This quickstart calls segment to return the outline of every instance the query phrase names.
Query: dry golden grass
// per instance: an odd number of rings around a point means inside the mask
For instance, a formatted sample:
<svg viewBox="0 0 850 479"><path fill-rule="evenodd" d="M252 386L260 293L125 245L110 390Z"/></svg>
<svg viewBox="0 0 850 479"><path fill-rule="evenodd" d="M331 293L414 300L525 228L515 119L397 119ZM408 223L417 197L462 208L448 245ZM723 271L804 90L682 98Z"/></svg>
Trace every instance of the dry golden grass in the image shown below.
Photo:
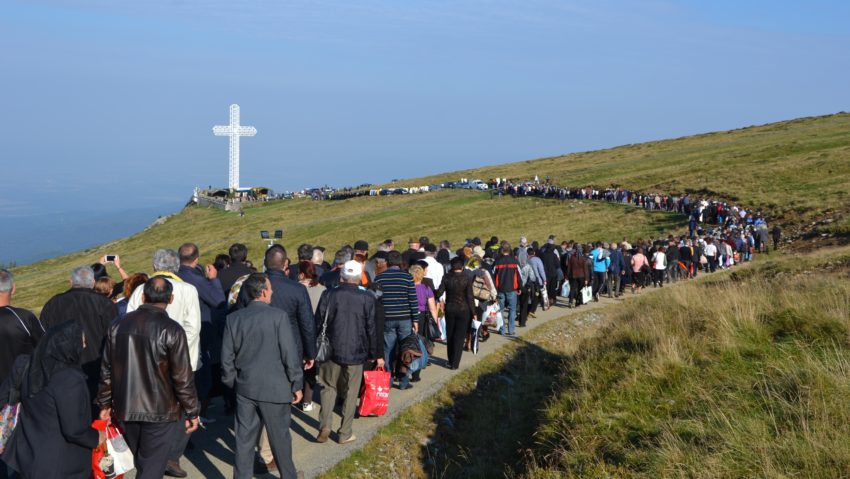
<svg viewBox="0 0 850 479"><path fill-rule="evenodd" d="M564 363L565 386L553 396L548 409L563 411L554 420L545 424L537 438L538 445L529 471L517 475L528 478L561 477L673 477L706 478L739 477L842 477L850 468L850 411L846 406L850 385L847 374L850 361L850 284L847 280L848 249L825 255L821 253L799 261L789 258L775 260L737 276L723 275L706 281L686 284L647 298L613 315L607 329ZM778 267L783 274L770 274Z"/></svg>

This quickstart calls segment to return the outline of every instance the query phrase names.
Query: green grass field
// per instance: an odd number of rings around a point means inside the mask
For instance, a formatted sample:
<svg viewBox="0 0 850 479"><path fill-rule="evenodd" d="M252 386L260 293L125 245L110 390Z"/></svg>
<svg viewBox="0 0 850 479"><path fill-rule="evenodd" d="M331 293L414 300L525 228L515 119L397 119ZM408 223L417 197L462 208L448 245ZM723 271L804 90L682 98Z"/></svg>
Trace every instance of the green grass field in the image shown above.
<svg viewBox="0 0 850 479"><path fill-rule="evenodd" d="M549 175L554 183L571 186L618 186L652 192L705 194L761 210L773 218L796 224L813 221L830 212L847 213L850 194L850 114L840 113L834 115L806 118L734 130L624 146L608 149L458 171L402 182L406 185L424 185L466 177L486 180L495 177L526 179L538 175L542 179Z"/></svg>

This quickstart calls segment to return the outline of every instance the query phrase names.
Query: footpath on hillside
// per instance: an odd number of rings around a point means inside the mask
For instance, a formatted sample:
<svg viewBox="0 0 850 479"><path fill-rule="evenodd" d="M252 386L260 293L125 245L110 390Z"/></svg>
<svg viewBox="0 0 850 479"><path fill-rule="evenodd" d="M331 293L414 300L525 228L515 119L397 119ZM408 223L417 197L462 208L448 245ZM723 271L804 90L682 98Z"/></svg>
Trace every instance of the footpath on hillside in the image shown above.
<svg viewBox="0 0 850 479"><path fill-rule="evenodd" d="M517 336L510 338L492 332L489 341L482 343L478 355L465 351L458 371L446 369L446 347L436 343L431 365L423 371L421 381L414 384L414 388L403 391L394 388L391 392L388 412L385 416L359 418L354 421L353 431L357 438L353 444L337 445L335 431L328 443L320 444L315 442L318 424L319 410L318 403L312 412L304 412L297 408L292 409L293 458L297 469L304 472L305 478L313 478L323 473L367 443L381 427L389 423L408 407L437 393L451 377L477 363L506 344L524 336L537 327L557 319L565 319L610 306L638 296L628 292L619 298L612 299L602 296L599 302L572 309L562 306L556 306L546 311L538 309L536 318L529 318L527 328L516 328ZM192 440L193 446L180 463L192 479L223 479L232 477L234 457L233 417L224 415L223 403L219 398L214 400L209 415L217 421L194 433ZM335 412L334 429L339 426L340 416ZM256 475L263 479L278 477L272 474ZM124 477L133 479L136 474L130 473ZM651 288L644 290L644 294L651 292Z"/></svg>

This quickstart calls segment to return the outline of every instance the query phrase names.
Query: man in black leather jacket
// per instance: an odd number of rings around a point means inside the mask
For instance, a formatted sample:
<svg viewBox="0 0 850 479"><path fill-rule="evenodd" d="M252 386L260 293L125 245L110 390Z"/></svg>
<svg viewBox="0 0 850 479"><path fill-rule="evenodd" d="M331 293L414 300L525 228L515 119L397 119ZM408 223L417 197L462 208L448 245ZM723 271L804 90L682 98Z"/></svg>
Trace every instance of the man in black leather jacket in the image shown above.
<svg viewBox="0 0 850 479"><path fill-rule="evenodd" d="M200 408L189 357L186 335L182 327L168 316L165 309L172 299L172 284L164 278L156 276L144 284L144 305L111 327L105 345L101 370L101 379L97 402L101 409L101 418L122 422L125 438L136 460L137 479L160 479L164 474L169 453L177 428L185 428L187 434L197 429ZM185 414L188 419L180 421Z"/></svg>

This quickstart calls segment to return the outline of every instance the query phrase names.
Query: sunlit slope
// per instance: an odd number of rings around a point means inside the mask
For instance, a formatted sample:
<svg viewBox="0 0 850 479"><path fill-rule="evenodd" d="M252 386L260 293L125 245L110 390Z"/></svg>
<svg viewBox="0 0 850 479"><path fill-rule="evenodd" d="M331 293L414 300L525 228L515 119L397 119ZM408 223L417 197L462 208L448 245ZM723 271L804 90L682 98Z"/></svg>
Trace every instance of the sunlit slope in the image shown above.
<svg viewBox="0 0 850 479"><path fill-rule="evenodd" d="M304 199L269 203L246 209L245 217L213 209L191 207L172 217L165 223L131 237L78 253L39 262L15 270L18 283L17 305L37 309L52 295L68 288L68 273L75 266L94 262L104 254L119 254L127 272L150 271L152 252L160 247L177 248L182 242L191 241L200 245L203 262L210 262L217 253L226 252L231 243L242 242L249 246L249 258L259 266L266 243L260 239L259 231L281 228L285 231L283 243L293 255L299 243L307 242L326 246L331 261L335 250L358 239L366 239L373 246L389 237L403 246L410 236L428 235L434 241L448 239L457 247L466 237L479 236L486 240L493 234L515 243L520 235L542 240L554 233L561 239L619 240L626 236L632 239L682 229L684 217L665 213L651 213L634 208L591 202L562 202L532 198L490 198L490 194L467 191L441 191L420 195L362 198L343 201L313 201Z"/></svg>
<svg viewBox="0 0 850 479"><path fill-rule="evenodd" d="M558 184L573 186L620 186L628 188L679 194L689 192L735 201L792 223L813 219L820 219L820 215L846 211L850 197L850 114L841 113L833 115L800 119L734 130L624 146L608 149L492 166L437 175L405 182L411 184L429 184L463 177L485 179L499 177L520 179L549 176Z"/></svg>

